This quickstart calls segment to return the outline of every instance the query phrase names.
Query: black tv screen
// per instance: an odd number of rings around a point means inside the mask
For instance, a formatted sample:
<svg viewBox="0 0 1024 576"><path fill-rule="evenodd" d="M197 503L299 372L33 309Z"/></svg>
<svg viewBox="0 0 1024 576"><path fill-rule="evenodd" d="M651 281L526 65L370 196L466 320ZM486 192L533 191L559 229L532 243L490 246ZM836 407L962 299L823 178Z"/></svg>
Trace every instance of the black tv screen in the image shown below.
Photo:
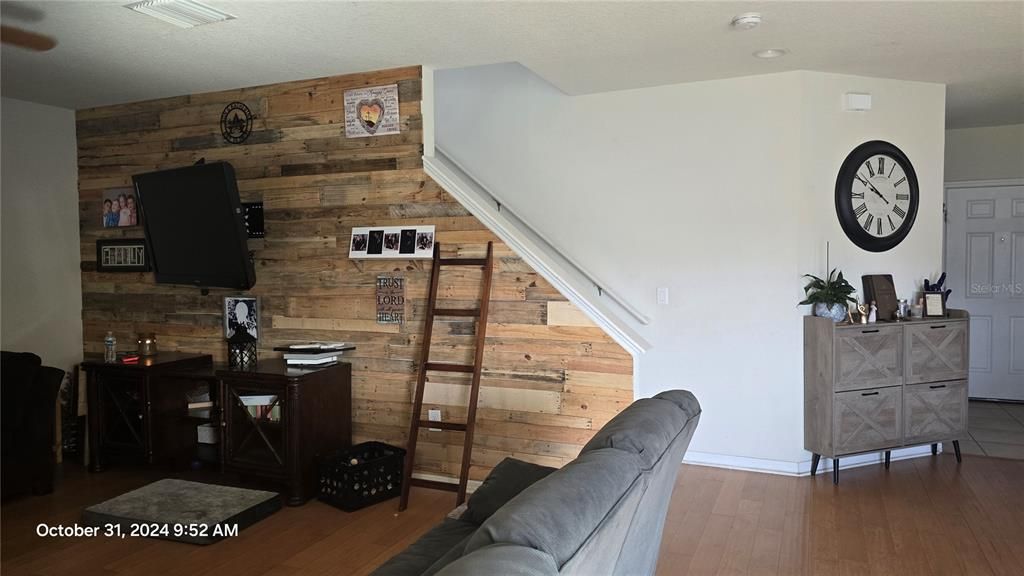
<svg viewBox="0 0 1024 576"><path fill-rule="evenodd" d="M220 287L250 289L255 283L255 270L247 247L247 235L233 167L225 161L147 173L133 176L134 187L140 203L145 230L157 283L196 285L200 287Z"/></svg>

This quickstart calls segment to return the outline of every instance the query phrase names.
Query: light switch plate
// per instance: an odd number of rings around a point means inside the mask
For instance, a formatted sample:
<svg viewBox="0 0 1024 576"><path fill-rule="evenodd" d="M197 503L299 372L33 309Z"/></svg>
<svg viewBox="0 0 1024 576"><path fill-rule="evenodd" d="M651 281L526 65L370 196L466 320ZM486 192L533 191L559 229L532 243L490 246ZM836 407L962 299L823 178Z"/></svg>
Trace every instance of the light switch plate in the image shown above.
<svg viewBox="0 0 1024 576"><path fill-rule="evenodd" d="M437 409L428 409L428 420L431 421L438 422L442 421L441 418L441 410ZM441 431L441 428L429 428L429 431Z"/></svg>
<svg viewBox="0 0 1024 576"><path fill-rule="evenodd" d="M657 290L657 303L661 305L667 305L669 302L669 287L659 287Z"/></svg>

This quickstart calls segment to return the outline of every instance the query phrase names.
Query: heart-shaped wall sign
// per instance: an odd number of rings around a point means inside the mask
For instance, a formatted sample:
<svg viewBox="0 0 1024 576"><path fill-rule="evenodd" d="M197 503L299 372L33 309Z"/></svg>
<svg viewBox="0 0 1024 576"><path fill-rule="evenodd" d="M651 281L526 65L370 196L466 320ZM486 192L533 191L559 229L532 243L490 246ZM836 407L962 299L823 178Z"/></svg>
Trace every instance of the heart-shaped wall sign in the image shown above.
<svg viewBox="0 0 1024 576"><path fill-rule="evenodd" d="M361 100L357 105L357 116L358 120L362 126L369 134L373 134L377 131L384 113L384 104L380 99L376 98L370 100Z"/></svg>

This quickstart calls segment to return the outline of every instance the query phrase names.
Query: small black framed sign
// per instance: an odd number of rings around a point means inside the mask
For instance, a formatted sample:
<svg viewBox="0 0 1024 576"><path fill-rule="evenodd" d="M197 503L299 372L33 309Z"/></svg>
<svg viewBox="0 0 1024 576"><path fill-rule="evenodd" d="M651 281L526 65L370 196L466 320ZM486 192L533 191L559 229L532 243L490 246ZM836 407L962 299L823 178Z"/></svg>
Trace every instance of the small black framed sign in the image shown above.
<svg viewBox="0 0 1024 576"><path fill-rule="evenodd" d="M96 244L97 252L97 272L147 272L152 269L145 238L137 239L98 239Z"/></svg>
<svg viewBox="0 0 1024 576"><path fill-rule="evenodd" d="M924 293L924 317L945 317L946 313L944 297L944 293L940 291L933 292L929 291Z"/></svg>

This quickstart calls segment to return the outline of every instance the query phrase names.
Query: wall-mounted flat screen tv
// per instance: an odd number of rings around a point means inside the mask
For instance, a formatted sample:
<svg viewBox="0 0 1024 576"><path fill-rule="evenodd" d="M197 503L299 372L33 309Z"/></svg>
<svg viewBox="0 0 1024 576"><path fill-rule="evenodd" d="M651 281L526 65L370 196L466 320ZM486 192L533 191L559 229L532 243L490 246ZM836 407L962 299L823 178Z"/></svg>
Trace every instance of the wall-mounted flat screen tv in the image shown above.
<svg viewBox="0 0 1024 576"><path fill-rule="evenodd" d="M247 244L247 235L233 167L225 161L147 173L133 176L134 187L140 203L145 230L157 283L194 285L200 287L218 287L249 289L255 284L255 272Z"/></svg>

